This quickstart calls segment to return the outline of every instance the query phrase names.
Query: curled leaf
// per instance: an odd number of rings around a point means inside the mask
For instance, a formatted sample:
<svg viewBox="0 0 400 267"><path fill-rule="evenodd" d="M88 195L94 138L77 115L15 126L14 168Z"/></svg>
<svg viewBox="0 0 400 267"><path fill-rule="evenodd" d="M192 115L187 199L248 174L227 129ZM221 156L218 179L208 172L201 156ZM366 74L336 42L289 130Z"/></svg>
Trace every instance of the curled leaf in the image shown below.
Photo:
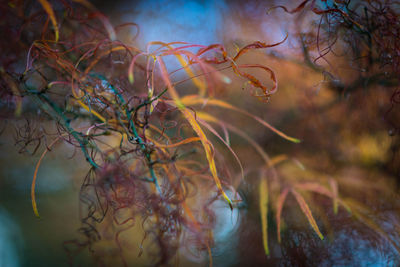
<svg viewBox="0 0 400 267"><path fill-rule="evenodd" d="M306 0L301 3L295 8L294 9L289 11L285 6L275 6L270 8L267 12L267 14L270 13L271 10L279 8L283 9L286 13L288 13L292 14L300 11L304 9L305 5L309 2L310 2L310 0ZM316 1L314 0L311 2L313 3Z"/></svg>
<svg viewBox="0 0 400 267"><path fill-rule="evenodd" d="M263 43L258 41L251 44L247 45L238 51L236 55L233 59L235 61L242 55L246 53L250 50L252 49L269 48L277 46L283 43L287 40L288 36L288 34L286 34L285 38L281 41L273 44L269 44Z"/></svg>
<svg viewBox="0 0 400 267"><path fill-rule="evenodd" d="M263 94L261 95L254 95L261 98L261 100L268 99L270 95L275 93L276 92L278 87L278 83L276 77L276 76L273 70L265 66L258 64L243 64L239 65L232 65L232 67L235 73L242 77L246 78L251 85L262 90ZM268 88L264 85L262 83L259 79L256 78L252 75L248 73L241 71L242 68L256 68L261 69L265 71L270 74L270 79L272 80L273 84L272 88Z"/></svg>

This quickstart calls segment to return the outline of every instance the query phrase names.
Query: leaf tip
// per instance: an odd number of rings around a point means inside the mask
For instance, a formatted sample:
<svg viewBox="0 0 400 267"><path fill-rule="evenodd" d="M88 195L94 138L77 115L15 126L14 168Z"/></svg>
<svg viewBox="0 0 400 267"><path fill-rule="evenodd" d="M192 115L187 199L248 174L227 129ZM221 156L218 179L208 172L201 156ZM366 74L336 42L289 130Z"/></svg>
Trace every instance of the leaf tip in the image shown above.
<svg viewBox="0 0 400 267"><path fill-rule="evenodd" d="M33 211L36 217L39 219L41 218L38 211L36 203L36 201L34 198L32 201Z"/></svg>
<svg viewBox="0 0 400 267"><path fill-rule="evenodd" d="M130 84L133 84L134 82L134 77L132 73L130 72L128 76L128 77Z"/></svg>
<svg viewBox="0 0 400 267"><path fill-rule="evenodd" d="M333 209L334 215L337 215L338 211L338 206L334 204Z"/></svg>
<svg viewBox="0 0 400 267"><path fill-rule="evenodd" d="M296 138L291 137L289 138L288 139L288 140L294 143L301 143L302 141L301 140Z"/></svg>
<svg viewBox="0 0 400 267"><path fill-rule="evenodd" d="M321 240L324 240L324 235L323 237L322 233L319 233L318 235Z"/></svg>
<svg viewBox="0 0 400 267"><path fill-rule="evenodd" d="M55 42L58 43L59 39L59 32L58 28L56 28L55 31ZM56 27L58 26L54 26Z"/></svg>
<svg viewBox="0 0 400 267"><path fill-rule="evenodd" d="M268 247L264 247L265 253L267 256L270 256L270 252Z"/></svg>

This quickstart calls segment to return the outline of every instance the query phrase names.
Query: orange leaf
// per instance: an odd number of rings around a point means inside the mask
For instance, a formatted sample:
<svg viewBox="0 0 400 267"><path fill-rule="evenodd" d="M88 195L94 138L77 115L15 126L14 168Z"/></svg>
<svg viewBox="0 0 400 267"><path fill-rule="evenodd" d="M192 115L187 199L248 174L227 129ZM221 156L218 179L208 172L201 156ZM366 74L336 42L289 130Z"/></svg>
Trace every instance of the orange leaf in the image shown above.
<svg viewBox="0 0 400 267"><path fill-rule="evenodd" d="M311 191L324 195L328 197L333 198L332 192L329 190L324 186L318 183L314 182L306 182L302 183L299 183L295 185L295 187L302 190Z"/></svg>
<svg viewBox="0 0 400 267"><path fill-rule="evenodd" d="M76 2L81 4L92 11L93 12L95 12L95 15L100 18L99 19L102 23L104 27L108 33L109 38L113 41L116 40L116 35L115 31L108 18L104 14L100 13L97 9L93 4L86 0L73 0L73 2Z"/></svg>
<svg viewBox="0 0 400 267"><path fill-rule="evenodd" d="M368 207L361 203L352 199L346 199L342 202L350 208L351 208L353 216L362 223L374 231L391 244L397 251L398 252L400 252L400 248L393 239L390 234L386 233L384 229L378 225L375 221L367 215L372 213L372 210L368 208Z"/></svg>
<svg viewBox="0 0 400 267"><path fill-rule="evenodd" d="M236 160L239 166L241 171L241 176L243 180L244 178L244 170L241 162L239 158L225 139L223 139L213 127L201 119L198 118L205 118L209 120L220 124L224 126L225 128L225 125L221 122L212 116L208 114L201 112L197 112L196 114L198 121L210 131L219 139L221 140L232 154Z"/></svg>
<svg viewBox="0 0 400 267"><path fill-rule="evenodd" d="M59 139L60 138L56 138L49 146L50 147L46 148L40 157L38 162L37 162L31 186L31 197L33 210L35 215L40 218L40 216L38 212L36 200L35 195L35 187L37 176L38 170L42 160L49 150Z"/></svg>
<svg viewBox="0 0 400 267"><path fill-rule="evenodd" d="M57 21L52 7L50 3L46 0L38 0L50 18L51 21L54 27L55 35L55 42L58 42L59 36L59 31Z"/></svg>
<svg viewBox="0 0 400 267"><path fill-rule="evenodd" d="M203 131L197 122L194 116L184 105L181 101L179 96L177 92L173 86L169 78L167 70L164 62L161 57L157 56L157 60L159 63L162 77L167 86L169 90L169 93L173 99L175 104L184 116L200 139L206 154L207 160L209 164L209 168L213 177L215 183L220 192L224 198L228 203L231 209L233 209L233 205L231 199L227 195L223 189L219 178L217 173L217 169L215 164L213 148Z"/></svg>
<svg viewBox="0 0 400 267"><path fill-rule="evenodd" d="M318 227L317 223L316 222L308 205L304 199L298 192L293 189L291 189L291 191L295 197L301 209L307 218L310 224L321 240L325 239L324 238Z"/></svg>

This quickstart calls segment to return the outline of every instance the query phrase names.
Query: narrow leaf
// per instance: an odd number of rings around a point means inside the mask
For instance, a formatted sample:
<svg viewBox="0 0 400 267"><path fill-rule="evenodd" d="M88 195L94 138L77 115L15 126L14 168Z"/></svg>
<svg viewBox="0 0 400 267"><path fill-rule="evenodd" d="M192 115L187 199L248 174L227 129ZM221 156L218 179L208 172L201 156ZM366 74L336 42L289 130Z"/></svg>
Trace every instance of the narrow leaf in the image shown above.
<svg viewBox="0 0 400 267"><path fill-rule="evenodd" d="M277 227L277 235L278 241L280 244L281 240L280 230L281 226L281 217L283 206L284 203L288 194L289 190L288 188L285 188L280 194L276 203L277 203L276 217Z"/></svg>
<svg viewBox="0 0 400 267"><path fill-rule="evenodd" d="M42 161L44 157L52 146L60 139L58 138L56 138L49 146L49 147L44 150L37 163L35 169L31 186L31 197L33 210L35 215L39 218L40 218L39 212L38 211L37 204L35 196L35 188L37 177L38 171Z"/></svg>
<svg viewBox="0 0 400 267"><path fill-rule="evenodd" d="M332 177L329 181L330 186L332 190L333 198L333 208L334 214L337 214L338 210L338 185L336 181Z"/></svg>
<svg viewBox="0 0 400 267"><path fill-rule="evenodd" d="M114 28L107 17L108 16L106 16L97 10L97 9L93 4L86 0L74 0L72 1L81 4L93 12L92 16L97 16L102 23L108 34L110 40L114 41L115 39L116 41L116 34Z"/></svg>
<svg viewBox="0 0 400 267"><path fill-rule="evenodd" d="M295 197L302 211L305 215L310 224L321 240L325 239L324 238L318 227L318 226L316 222L308 205L304 199L296 190L292 189L291 190L291 191Z"/></svg>
<svg viewBox="0 0 400 267"><path fill-rule="evenodd" d="M374 231L387 241L396 249L398 253L400 252L400 248L393 239L390 234L389 234L380 226L372 219L368 216L368 214L372 214L372 210L368 208L368 207L361 203L352 199L345 199L343 202L349 207L351 208L353 216L362 223Z"/></svg>
<svg viewBox="0 0 400 267"><path fill-rule="evenodd" d="M57 21L52 7L50 3L46 0L38 0L44 9L45 11L48 15L49 16L54 28L55 34L55 42L58 42L59 38L59 31Z"/></svg>
<svg viewBox="0 0 400 267"><path fill-rule="evenodd" d="M176 143L170 144L163 144L157 143L157 147L164 148L171 148L186 144L198 141L200 141L202 140L198 137L192 137L185 139ZM151 141L154 142L156 141Z"/></svg>
<svg viewBox="0 0 400 267"><path fill-rule="evenodd" d="M225 192L222 187L222 185L218 176L214 158L213 148L203 131L197 122L194 116L184 105L181 101L179 96L177 92L173 86L169 78L167 70L164 62L161 57L157 57L157 61L159 62L161 73L163 79L167 85L169 92L175 103L175 104L184 116L200 139L206 154L206 157L209 164L209 168L213 177L215 183L220 192L224 198L228 203L231 209L233 209L233 205L231 200Z"/></svg>
<svg viewBox="0 0 400 267"><path fill-rule="evenodd" d="M264 171L262 171L262 174L260 178L259 193L259 204L261 220L262 230L263 244L266 255L269 255L268 238L268 196L269 198L268 189L268 182Z"/></svg>
<svg viewBox="0 0 400 267"><path fill-rule="evenodd" d="M226 102L219 100L215 99L211 99L199 98L192 96L186 96L181 99L181 102L186 105L189 105L202 104L206 101L207 101L207 105L217 106L222 108L234 110L235 111L243 114L249 117L250 117L258 122L278 135L285 139L295 143L300 143L300 140L289 136L282 132L277 129L259 117L251 114L248 112L244 110L238 108Z"/></svg>
<svg viewBox="0 0 400 267"><path fill-rule="evenodd" d="M208 114L202 112L198 112L196 113L198 121L210 131L218 138L221 140L235 158L239 166L241 171L241 176L243 180L244 178L244 170L241 162L239 158L232 148L230 146L218 133L213 127L201 119L199 118L205 118L220 124L223 125L221 122L212 116Z"/></svg>

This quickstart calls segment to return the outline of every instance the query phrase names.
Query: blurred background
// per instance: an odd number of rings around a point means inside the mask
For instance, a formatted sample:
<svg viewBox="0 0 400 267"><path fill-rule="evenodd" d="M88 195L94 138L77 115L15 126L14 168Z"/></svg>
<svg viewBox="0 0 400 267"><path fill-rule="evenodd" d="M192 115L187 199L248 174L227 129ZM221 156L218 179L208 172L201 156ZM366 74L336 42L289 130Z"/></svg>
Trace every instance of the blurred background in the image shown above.
<svg viewBox="0 0 400 267"><path fill-rule="evenodd" d="M242 61L267 65L276 72L279 90L266 104L251 96L243 81L229 70L222 72L232 79L231 84L217 92L217 96L262 118L287 134L303 141L299 144L290 143L246 118L205 107L217 116L233 122L256 140L272 158L282 155L289 159L277 167L278 174L289 181L293 179L317 181L334 177L339 183L339 191L343 197L350 196L362 202L370 211L362 223L356 222L343 209L335 216L328 200L321 197L313 197L312 210L326 237L323 241L314 234L292 196L284 207L285 219L282 245L278 244L275 236L271 237L271 256L267 258L263 250L257 196L257 178L250 170L246 175L246 182L240 188L244 204L232 212L223 202L216 202L214 208L217 215L215 234L216 243L213 249L214 266L260 266L266 264L276 266L399 266L399 257L395 247L398 243L399 227L399 200L398 196L399 162L398 150L399 144L397 129L385 117L393 102L390 98L395 87L384 78L370 86L355 85L359 72L351 68L352 60L345 56L345 51L338 51L340 56L328 55L330 63L320 63L341 80L327 79L327 73L305 63L303 46L297 34L299 28L314 27L317 16L312 13L290 15L279 9L266 13L272 6L283 5L294 8L302 1L115 1L92 1L115 25L134 21L139 27L130 27L121 38L144 50L149 41L179 41L207 45L215 43L224 44L230 54L249 43L255 42L276 43L289 36L283 44L274 48L253 50ZM18 131L26 121L3 121L0 142L0 266L68 266L68 258L62 242L76 238L80 225L78 196L81 183L89 168L82 156L66 144L58 144L45 156L39 169L36 192L40 219L34 216L31 205L30 188L35 166L44 148L42 145L34 156L22 152L16 144ZM123 234L132 245L124 252L130 266L148 266L150 254L141 253L139 228L134 228ZM238 154L244 166L249 170L263 162L241 138L232 135L232 147ZM207 266L207 256L188 253L183 248L181 266ZM76 263L80 266L93 266L89 253L83 253ZM398 118L398 107L394 107L389 119L396 122ZM379 225L388 235L380 233L373 225ZM360 77L365 81L372 79L363 72ZM341 91L335 81L350 89ZM268 219L274 229L274 217ZM98 245L106 250L106 245Z"/></svg>

